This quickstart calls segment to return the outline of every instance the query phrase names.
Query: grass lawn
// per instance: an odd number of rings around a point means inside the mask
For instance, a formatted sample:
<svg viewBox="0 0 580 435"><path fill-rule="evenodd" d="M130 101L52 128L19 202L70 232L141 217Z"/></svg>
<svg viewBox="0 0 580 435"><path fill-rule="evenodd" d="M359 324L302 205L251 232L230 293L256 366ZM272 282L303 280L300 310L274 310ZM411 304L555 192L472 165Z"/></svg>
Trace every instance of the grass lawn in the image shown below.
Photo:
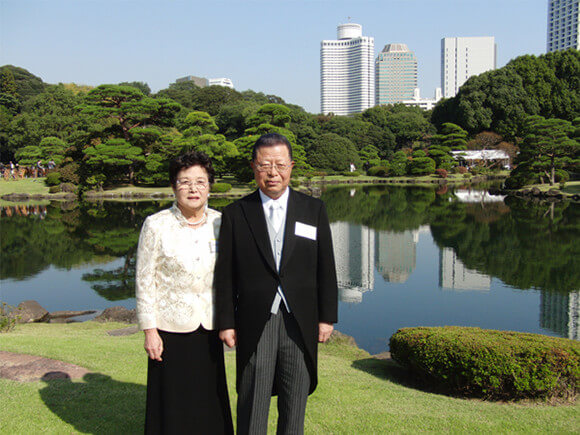
<svg viewBox="0 0 580 435"><path fill-rule="evenodd" d="M49 187L44 184L45 178L38 178L36 179L30 179L16 180L7 181L3 179L0 179L0 196L3 195L16 193L18 194L22 193L35 194L49 194Z"/></svg>
<svg viewBox="0 0 580 435"><path fill-rule="evenodd" d="M40 324L20 325L12 332L0 335L1 349L59 359L83 366L94 372L80 381L57 380L22 383L0 379L0 433L12 434L45 433L142 433L145 397L146 359L142 344L142 334L113 338L105 332L124 325L86 322L73 324ZM563 405L498 403L453 398L417 390L405 385L403 372L393 363L377 360L364 351L338 342L320 346L319 387L309 400L306 417L306 434L340 434L442 432L464 433L523 432L577 433L580 423L580 405ZM225 354L232 407L235 414L234 352ZM276 410L274 400L271 409L269 433L275 433Z"/></svg>
<svg viewBox="0 0 580 435"><path fill-rule="evenodd" d="M576 194L580 194L580 181L570 181L565 183L564 189L560 189L559 183L557 183L552 186L548 184L541 184L527 185L519 190L526 189L530 189L536 187L542 192L546 192L551 189L556 189L560 191L565 194L573 195Z"/></svg>

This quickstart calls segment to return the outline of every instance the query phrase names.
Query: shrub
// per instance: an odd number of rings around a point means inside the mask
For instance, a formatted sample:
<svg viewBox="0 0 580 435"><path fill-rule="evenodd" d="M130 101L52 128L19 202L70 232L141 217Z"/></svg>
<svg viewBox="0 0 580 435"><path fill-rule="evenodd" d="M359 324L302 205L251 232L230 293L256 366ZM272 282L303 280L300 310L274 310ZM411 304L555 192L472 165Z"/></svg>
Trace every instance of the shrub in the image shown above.
<svg viewBox="0 0 580 435"><path fill-rule="evenodd" d="M467 179L471 178L471 174L469 173L464 173L463 176L463 178Z"/></svg>
<svg viewBox="0 0 580 435"><path fill-rule="evenodd" d="M77 189L77 188L74 184L70 183L63 183L59 186L61 192L72 193L76 193Z"/></svg>
<svg viewBox="0 0 580 435"><path fill-rule="evenodd" d="M453 172L459 174L466 174L468 171L467 167L461 166L457 166L453 168Z"/></svg>
<svg viewBox="0 0 580 435"><path fill-rule="evenodd" d="M60 184L61 183L60 174L59 172L50 172L52 173L48 173L45 180L45 184L48 186L56 186Z"/></svg>
<svg viewBox="0 0 580 435"><path fill-rule="evenodd" d="M61 192L59 184L58 186L50 186L49 189L49 193L53 194L55 193L59 193Z"/></svg>
<svg viewBox="0 0 580 435"><path fill-rule="evenodd" d="M386 177L388 173L388 168L384 166L376 166L369 168L367 171L367 175L372 176L382 177Z"/></svg>
<svg viewBox="0 0 580 435"><path fill-rule="evenodd" d="M228 183L214 183L211 188L211 192L218 193L224 193L229 191L232 189L232 185Z"/></svg>
<svg viewBox="0 0 580 435"><path fill-rule="evenodd" d="M360 172L356 171L352 172L348 171L345 171L340 174L347 177L356 177L360 176Z"/></svg>
<svg viewBox="0 0 580 435"><path fill-rule="evenodd" d="M573 398L579 390L580 374L580 342L572 340L535 334L462 327L419 327L399 329L390 339L390 352L395 361L406 367L425 381L434 382L437 386L454 393L491 399L509 399L565 397Z"/></svg>
<svg viewBox="0 0 580 435"><path fill-rule="evenodd" d="M436 169L435 172L440 178L447 178L448 174L448 171L446 169L440 168L438 169Z"/></svg>
<svg viewBox="0 0 580 435"><path fill-rule="evenodd" d="M297 179L291 179L290 182L291 187L293 188L297 188L301 185L301 181Z"/></svg>
<svg viewBox="0 0 580 435"><path fill-rule="evenodd" d="M71 162L61 167L59 171L61 175L61 182L68 182L77 185L80 183L80 178L79 173L80 167L79 163L75 162Z"/></svg>
<svg viewBox="0 0 580 435"><path fill-rule="evenodd" d="M555 172L555 181L560 183L569 181L570 177L569 173L565 170L561 169L557 169Z"/></svg>
<svg viewBox="0 0 580 435"><path fill-rule="evenodd" d="M14 328L19 316L14 315L15 308L9 305L4 302L0 302L0 333L5 332L9 332Z"/></svg>

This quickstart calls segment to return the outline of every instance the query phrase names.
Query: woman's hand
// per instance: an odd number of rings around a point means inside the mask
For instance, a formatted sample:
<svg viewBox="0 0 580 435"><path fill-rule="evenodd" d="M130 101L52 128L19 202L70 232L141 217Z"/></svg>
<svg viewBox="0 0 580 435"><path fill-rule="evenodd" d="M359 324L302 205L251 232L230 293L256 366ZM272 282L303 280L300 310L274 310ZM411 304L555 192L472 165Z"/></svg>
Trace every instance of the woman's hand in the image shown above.
<svg viewBox="0 0 580 435"><path fill-rule="evenodd" d="M156 328L144 330L145 336L145 340L144 347L150 359L162 361L161 357L163 350L163 342Z"/></svg>

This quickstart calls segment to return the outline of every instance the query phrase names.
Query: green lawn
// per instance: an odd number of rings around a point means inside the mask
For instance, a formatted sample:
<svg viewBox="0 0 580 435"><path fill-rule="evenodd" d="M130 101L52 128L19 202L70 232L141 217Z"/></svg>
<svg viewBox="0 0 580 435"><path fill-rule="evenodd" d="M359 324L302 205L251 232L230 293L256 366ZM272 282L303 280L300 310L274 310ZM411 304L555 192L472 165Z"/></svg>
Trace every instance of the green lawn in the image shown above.
<svg viewBox="0 0 580 435"><path fill-rule="evenodd" d="M12 332L0 335L1 350L41 355L81 365L94 372L80 381L53 380L28 383L0 380L0 434L52 433L142 433L145 397L146 361L141 334L124 337L110 337L105 332L124 325L87 322L74 324L42 324L20 325ZM535 432L576 433L580 425L580 405L515 404L459 399L417 390L406 385L404 374L395 364L371 358L368 353L344 344L333 343L321 346L319 366L320 381L318 389L309 399L306 420L306 434L339 434L443 432L450 433ZM236 399L234 388L234 353L225 354L232 406ZM275 404L273 400L270 421L270 434L275 432Z"/></svg>
<svg viewBox="0 0 580 435"><path fill-rule="evenodd" d="M39 194L48 194L50 189L46 186L44 182L45 178L36 178L38 179L33 179L13 180L7 181L3 179L0 179L0 196L8 194L18 193Z"/></svg>

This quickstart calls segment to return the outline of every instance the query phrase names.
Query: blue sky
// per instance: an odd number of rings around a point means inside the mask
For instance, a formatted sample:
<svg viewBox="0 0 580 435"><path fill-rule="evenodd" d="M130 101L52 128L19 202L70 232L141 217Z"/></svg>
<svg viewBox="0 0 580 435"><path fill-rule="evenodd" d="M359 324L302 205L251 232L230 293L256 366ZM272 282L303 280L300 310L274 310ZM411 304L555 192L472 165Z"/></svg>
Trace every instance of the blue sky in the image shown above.
<svg viewBox="0 0 580 435"><path fill-rule="evenodd" d="M350 21L363 25L363 35L375 37L375 55L388 43L406 43L418 58L420 88L423 97L431 97L440 80L440 41L442 37L465 36L495 36L498 49L498 67L523 54L541 54L545 52L547 0L269 0L188 0L45 0L0 0L0 65L11 64L25 68L48 83L69 82L92 85L125 81L145 81L155 91L165 88L177 78L188 75L231 78L237 90L251 89L283 97L287 102L300 105L310 112L318 113L320 109L320 40L336 38L336 25Z"/></svg>

